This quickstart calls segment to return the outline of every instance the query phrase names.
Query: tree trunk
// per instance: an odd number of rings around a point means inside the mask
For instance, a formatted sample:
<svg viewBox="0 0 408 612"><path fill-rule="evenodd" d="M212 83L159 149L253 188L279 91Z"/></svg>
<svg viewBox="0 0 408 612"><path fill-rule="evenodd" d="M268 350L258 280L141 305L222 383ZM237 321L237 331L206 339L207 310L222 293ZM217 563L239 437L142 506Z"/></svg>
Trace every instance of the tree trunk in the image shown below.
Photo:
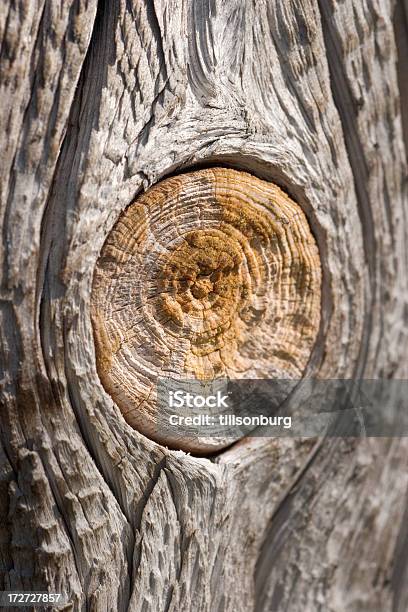
<svg viewBox="0 0 408 612"><path fill-rule="evenodd" d="M308 364L307 375L322 378L408 378L408 333L407 178L403 120L406 116L407 5L401 0L199 0L27 0L4 3L0 9L1 65L1 189L0 384L1 412L0 547L1 589L62 591L70 603L65 610L200 611L404 611L408 609L407 446L406 438L246 438L209 459L164 447L130 427L98 378L91 315L92 278L100 252L118 217L139 193L175 172L215 166L235 168L279 185L303 208L318 245L323 277L319 333Z"/></svg>

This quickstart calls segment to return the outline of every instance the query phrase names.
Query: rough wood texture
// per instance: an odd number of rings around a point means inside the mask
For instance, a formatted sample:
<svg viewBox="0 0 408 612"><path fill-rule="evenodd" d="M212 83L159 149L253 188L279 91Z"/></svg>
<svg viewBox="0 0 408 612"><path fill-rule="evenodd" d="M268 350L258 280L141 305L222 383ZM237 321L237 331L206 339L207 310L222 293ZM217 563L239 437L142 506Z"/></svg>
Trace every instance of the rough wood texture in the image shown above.
<svg viewBox="0 0 408 612"><path fill-rule="evenodd" d="M303 610L403 612L408 608L406 502L407 440L245 440L211 460L164 448L131 428L98 379L90 309L93 272L103 245L119 217L141 192L175 171L208 165L236 167L278 184L304 209L318 245L322 267L322 306L319 333L305 374L324 377L407 377L407 179L397 63L406 38L393 30L394 2L390 0L201 0L107 0L37 0L0 5L1 63L1 178L0 393L1 409L0 498L1 588L61 590L69 596L72 610L191 611Z"/></svg>
<svg viewBox="0 0 408 612"><path fill-rule="evenodd" d="M257 379L301 378L320 327L321 271L318 250L303 211L276 186L246 173L229 169L215 168L185 174L162 181L143 195L122 214L105 242L94 273L91 308L95 337L98 374L105 388L111 395L129 424L161 443L191 451L214 451L230 444L232 440L219 438L205 440L201 436L187 440L180 436L176 426L170 427L164 405L158 405L156 386L158 380L170 376L174 379L211 381L219 377Z"/></svg>

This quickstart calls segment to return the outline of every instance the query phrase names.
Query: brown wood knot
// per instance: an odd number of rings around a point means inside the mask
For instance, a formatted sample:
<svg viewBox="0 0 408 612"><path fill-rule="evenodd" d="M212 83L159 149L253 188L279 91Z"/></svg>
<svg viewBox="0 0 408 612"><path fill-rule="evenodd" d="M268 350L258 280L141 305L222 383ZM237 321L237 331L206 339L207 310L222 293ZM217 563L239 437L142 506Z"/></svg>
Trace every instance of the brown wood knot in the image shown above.
<svg viewBox="0 0 408 612"><path fill-rule="evenodd" d="M215 451L231 443L231 439L219 438L184 437L176 426L164 435L161 421L165 418L157 404L156 385L158 380L169 375L181 379L211 380L218 377L241 378L300 378L304 371L317 335L320 320L321 270L318 249L302 209L274 184L240 171L222 168L211 168L164 179L141 196L123 212L104 244L94 272L91 306L98 374L105 389L112 397L131 426L152 438L169 446L199 453Z"/></svg>

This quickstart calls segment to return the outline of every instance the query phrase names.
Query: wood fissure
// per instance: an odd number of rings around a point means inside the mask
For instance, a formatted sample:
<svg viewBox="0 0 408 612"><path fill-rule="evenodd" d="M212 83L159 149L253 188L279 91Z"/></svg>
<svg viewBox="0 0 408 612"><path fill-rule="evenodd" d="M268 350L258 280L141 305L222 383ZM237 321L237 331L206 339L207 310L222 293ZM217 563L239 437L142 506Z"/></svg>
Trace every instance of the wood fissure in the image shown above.
<svg viewBox="0 0 408 612"><path fill-rule="evenodd" d="M365 265L367 265L370 278L369 286L366 285L364 325L364 330L361 342L360 354L357 362L355 374L357 378L364 376L364 369L367 359L373 322L373 312L376 295L376 243L374 229L374 222L371 214L370 201L368 190L368 170L364 154L363 146L359 139L355 103L349 85L345 67L342 61L341 40L333 24L333 8L324 0L319 0L319 5L322 18L322 26L325 42L326 55L331 76L330 82L332 87L334 102L338 110L343 129L348 156L353 174L356 191L360 221L364 231L364 237Z"/></svg>
<svg viewBox="0 0 408 612"><path fill-rule="evenodd" d="M400 106L402 122L406 155L408 164L408 78L405 66L405 59L408 54L408 4L407 0L399 0L395 2L393 20L398 57L397 66Z"/></svg>

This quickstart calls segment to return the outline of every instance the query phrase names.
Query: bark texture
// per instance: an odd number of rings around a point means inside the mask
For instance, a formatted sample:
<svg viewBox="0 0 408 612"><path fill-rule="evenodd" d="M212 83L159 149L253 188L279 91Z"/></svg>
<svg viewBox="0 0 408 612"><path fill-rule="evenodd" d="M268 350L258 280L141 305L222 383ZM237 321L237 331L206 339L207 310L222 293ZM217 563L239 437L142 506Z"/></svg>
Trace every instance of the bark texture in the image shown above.
<svg viewBox="0 0 408 612"><path fill-rule="evenodd" d="M1 409L0 486L0 588L62 591L70 598L69 610L194 611L354 611L403 612L408 608L407 569L407 441L403 439L254 439L242 441L209 460L159 445L129 426L98 378L91 320L92 279L100 251L120 215L139 194L173 172L205 166L227 166L249 171L282 187L305 212L319 248L323 276L320 328L305 374L324 378L371 377L408 378L407 173L401 111L407 104L402 61L407 30L393 14L405 15L402 0L199 0L34 0L3 3L0 9L1 175L0 395Z"/></svg>

